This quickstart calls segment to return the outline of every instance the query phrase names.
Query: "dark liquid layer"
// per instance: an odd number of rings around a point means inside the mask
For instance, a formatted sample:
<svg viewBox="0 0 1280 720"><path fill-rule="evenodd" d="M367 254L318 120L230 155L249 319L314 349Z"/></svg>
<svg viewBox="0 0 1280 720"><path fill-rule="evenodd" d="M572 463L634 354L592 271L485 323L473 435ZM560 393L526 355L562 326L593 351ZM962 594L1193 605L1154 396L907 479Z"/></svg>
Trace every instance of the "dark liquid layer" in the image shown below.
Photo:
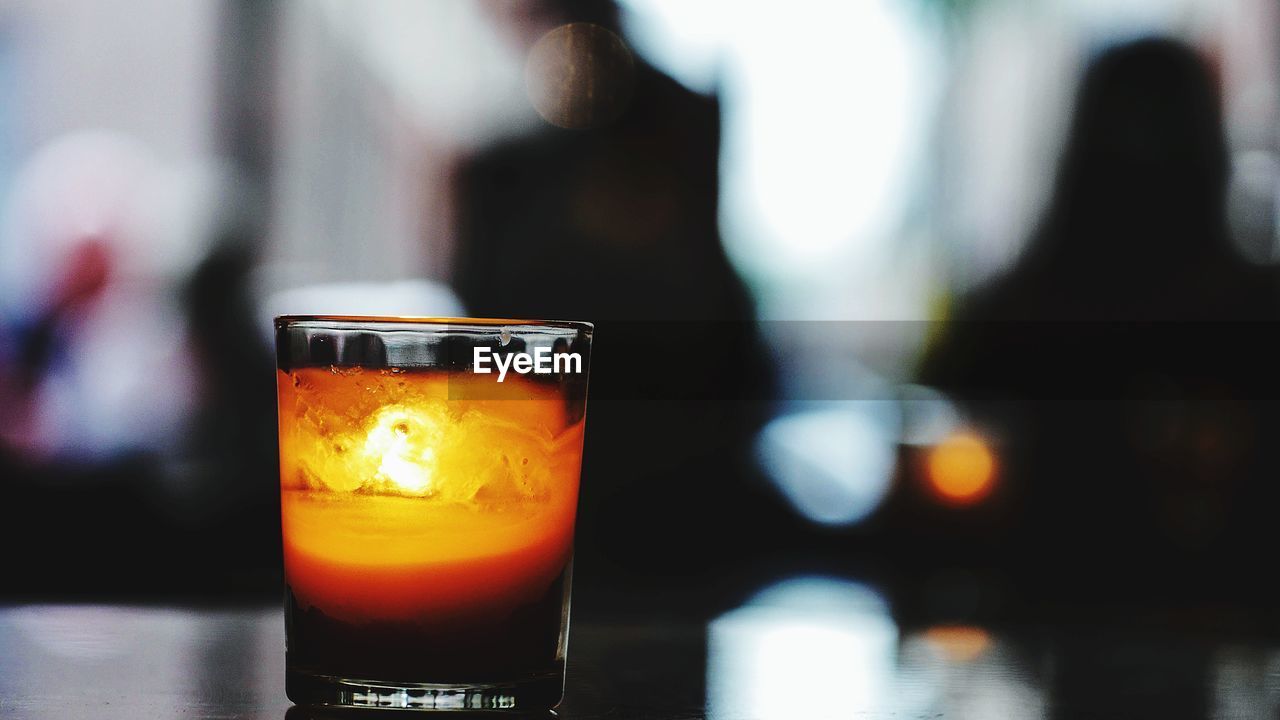
<svg viewBox="0 0 1280 720"><path fill-rule="evenodd" d="M292 672L394 683L504 683L531 678L563 677L564 661L559 652L562 627L567 631L568 567L538 600L518 608L508 616L492 618L484 622L430 627L410 622L371 621L362 624L335 620L317 608L301 606L290 588L287 594L287 668Z"/></svg>

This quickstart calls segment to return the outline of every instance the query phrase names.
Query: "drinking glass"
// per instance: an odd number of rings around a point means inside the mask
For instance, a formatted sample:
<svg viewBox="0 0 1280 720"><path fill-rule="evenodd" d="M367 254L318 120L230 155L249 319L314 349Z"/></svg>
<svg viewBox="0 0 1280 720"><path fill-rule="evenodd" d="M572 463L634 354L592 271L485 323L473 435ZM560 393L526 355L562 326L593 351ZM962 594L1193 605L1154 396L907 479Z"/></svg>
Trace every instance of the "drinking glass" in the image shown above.
<svg viewBox="0 0 1280 720"><path fill-rule="evenodd" d="M540 711L557 705L562 697L570 602L572 547L582 455L592 325L578 322L391 317L285 316L276 319L282 518L286 584L287 694L295 703L414 709Z"/></svg>

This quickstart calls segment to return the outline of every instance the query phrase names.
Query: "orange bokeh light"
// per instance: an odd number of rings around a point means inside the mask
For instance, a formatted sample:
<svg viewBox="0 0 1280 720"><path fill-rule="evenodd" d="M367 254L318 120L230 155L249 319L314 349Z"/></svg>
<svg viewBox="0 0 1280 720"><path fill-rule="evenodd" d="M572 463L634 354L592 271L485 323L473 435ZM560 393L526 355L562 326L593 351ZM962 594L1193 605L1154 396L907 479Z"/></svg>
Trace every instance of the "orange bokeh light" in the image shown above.
<svg viewBox="0 0 1280 720"><path fill-rule="evenodd" d="M931 449L927 458L926 471L929 485L939 499L948 504L959 506L973 505L985 499L994 489L997 465L995 455L986 440L971 432L961 432L953 434Z"/></svg>
<svg viewBox="0 0 1280 720"><path fill-rule="evenodd" d="M980 657L991 645L991 637L984 629L970 626L934 626L925 631L924 636L929 645L935 648L946 660L956 663L968 663Z"/></svg>

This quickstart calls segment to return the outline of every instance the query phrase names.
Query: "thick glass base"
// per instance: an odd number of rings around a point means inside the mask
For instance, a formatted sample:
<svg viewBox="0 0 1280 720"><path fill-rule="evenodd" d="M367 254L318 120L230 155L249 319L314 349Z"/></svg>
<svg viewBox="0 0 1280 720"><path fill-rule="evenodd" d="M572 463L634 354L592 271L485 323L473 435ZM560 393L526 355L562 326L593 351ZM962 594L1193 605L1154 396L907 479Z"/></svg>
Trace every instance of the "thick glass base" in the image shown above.
<svg viewBox="0 0 1280 720"><path fill-rule="evenodd" d="M300 705L312 705L432 711L499 712L526 713L544 712L559 704L563 693L563 675L555 674L506 683L459 684L393 683L310 674L290 669L286 675L286 694L291 701Z"/></svg>

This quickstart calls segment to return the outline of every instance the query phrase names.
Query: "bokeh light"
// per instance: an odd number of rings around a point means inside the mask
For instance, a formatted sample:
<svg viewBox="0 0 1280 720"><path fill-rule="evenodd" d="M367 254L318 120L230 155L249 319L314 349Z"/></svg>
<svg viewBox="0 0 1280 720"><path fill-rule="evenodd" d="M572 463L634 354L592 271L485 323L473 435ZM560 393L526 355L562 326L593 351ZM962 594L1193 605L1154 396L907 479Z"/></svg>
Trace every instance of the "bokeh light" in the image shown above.
<svg viewBox="0 0 1280 720"><path fill-rule="evenodd" d="M557 126L569 129L587 129L607 124L620 114L630 99L635 74L634 61L628 48L621 38L605 28L590 23L576 22L557 27L538 40L531 50L526 67L526 85L532 105L544 119Z"/></svg>
<svg viewBox="0 0 1280 720"><path fill-rule="evenodd" d="M953 434L931 449L926 459L926 472L929 485L940 501L957 506L974 505L986 499L994 489L997 471L997 460L988 442L972 431L964 431Z"/></svg>
<svg viewBox="0 0 1280 720"><path fill-rule="evenodd" d="M768 586L741 606L716 618L708 625L707 717L719 720L804 718L811 719L871 716L891 710L898 704L893 675L900 635L884 598L873 588L859 583L823 577L796 577Z"/></svg>
<svg viewBox="0 0 1280 720"><path fill-rule="evenodd" d="M958 625L939 625L928 628L924 633L924 640L949 662L965 663L977 660L991 645L991 637L987 631L979 627Z"/></svg>
<svg viewBox="0 0 1280 720"><path fill-rule="evenodd" d="M792 411L771 420L758 436L756 450L759 461L774 484L800 515L815 523L834 526L849 526L865 520L879 508L888 492L896 464L895 433L901 422L898 404L890 401L850 401L837 403L800 404Z"/></svg>

